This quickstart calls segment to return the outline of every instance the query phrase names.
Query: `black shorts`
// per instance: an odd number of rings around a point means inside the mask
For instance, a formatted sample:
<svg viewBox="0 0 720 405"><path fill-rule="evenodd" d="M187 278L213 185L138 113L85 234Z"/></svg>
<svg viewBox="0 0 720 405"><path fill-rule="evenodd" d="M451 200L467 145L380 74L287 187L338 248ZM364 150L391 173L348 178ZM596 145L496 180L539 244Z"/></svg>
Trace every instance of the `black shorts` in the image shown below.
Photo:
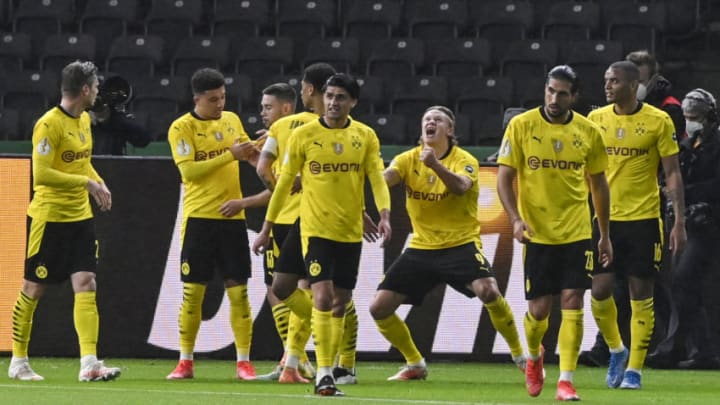
<svg viewBox="0 0 720 405"><path fill-rule="evenodd" d="M435 250L408 248L397 258L387 271L383 280L378 287L378 290L389 290L408 296L407 303L414 305L421 305L424 298L430 290L439 284L446 283L457 291L469 297L475 297L475 293L466 286L479 278L494 277L491 267L479 246L473 242L450 248Z"/></svg>
<svg viewBox="0 0 720 405"><path fill-rule="evenodd" d="M274 272L279 273L295 274L300 278L307 278L305 263L302 251L302 243L300 229L300 219L298 219L289 229L280 248L279 255L276 259L275 264Z"/></svg>
<svg viewBox="0 0 720 405"><path fill-rule="evenodd" d="M83 271L96 272L98 256L98 244L96 239L94 222L93 218L75 222L50 222L28 218L27 237L27 255L24 276L26 280L44 284L53 284L65 281L75 272Z"/></svg>
<svg viewBox="0 0 720 405"><path fill-rule="evenodd" d="M356 285L362 246L362 242L339 242L317 237L309 237L308 243L307 253L305 257L305 264L310 284L320 281L332 280L335 286L353 291Z"/></svg>
<svg viewBox="0 0 720 405"><path fill-rule="evenodd" d="M223 280L230 279L238 281L245 280L251 276L251 265L246 224L244 220L207 219L201 218L187 218L181 252L181 278L182 282L201 283L207 283L212 279L216 267Z"/></svg>
<svg viewBox="0 0 720 405"><path fill-rule="evenodd" d="M525 297L529 300L549 295L557 295L564 289L589 289L591 285L591 275L595 261L590 239L565 244L555 245L538 244L530 242L525 245L524 262Z"/></svg>
<svg viewBox="0 0 720 405"><path fill-rule="evenodd" d="M281 247L292 225L286 224L276 224L272 226L272 231L270 239L270 249L266 250L263 261L264 275L264 281L267 286L272 285L273 277L273 273L277 259L279 255Z"/></svg>
<svg viewBox="0 0 720 405"><path fill-rule="evenodd" d="M614 260L612 264L606 268L596 263L594 272L598 274L607 273L615 273L618 277L625 278L630 275L640 278L653 278L657 276L661 268L663 246L662 235L662 226L659 219L648 219L635 221L610 221L610 238L613 244ZM593 225L593 239L596 243L599 238L599 233L596 220ZM595 250L597 250L597 242L595 245Z"/></svg>

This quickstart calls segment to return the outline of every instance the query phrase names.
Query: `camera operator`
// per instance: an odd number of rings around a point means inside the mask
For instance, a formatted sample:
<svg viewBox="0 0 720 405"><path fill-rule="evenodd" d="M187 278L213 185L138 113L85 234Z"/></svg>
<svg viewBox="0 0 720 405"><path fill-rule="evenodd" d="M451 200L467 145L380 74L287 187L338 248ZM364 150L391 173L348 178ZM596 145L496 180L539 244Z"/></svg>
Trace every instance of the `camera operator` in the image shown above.
<svg viewBox="0 0 720 405"><path fill-rule="evenodd" d="M673 264L672 275L672 312L666 337L658 346L655 352L648 356L648 363L657 368L720 369L720 361L714 351L710 340L707 315L703 303L703 281L720 257L720 160L720 141L719 118L715 99L712 94L702 89L695 89L688 93L682 102L682 108L686 123L687 136L680 144L680 161L685 190L687 239L687 246L679 254Z"/></svg>
<svg viewBox="0 0 720 405"><path fill-rule="evenodd" d="M108 78L101 83L96 102L91 111L93 142L93 155L125 155L127 142L137 147L146 147L151 140L150 132L136 121L133 115L124 111L132 95L132 88L126 80L119 76L114 76Z"/></svg>

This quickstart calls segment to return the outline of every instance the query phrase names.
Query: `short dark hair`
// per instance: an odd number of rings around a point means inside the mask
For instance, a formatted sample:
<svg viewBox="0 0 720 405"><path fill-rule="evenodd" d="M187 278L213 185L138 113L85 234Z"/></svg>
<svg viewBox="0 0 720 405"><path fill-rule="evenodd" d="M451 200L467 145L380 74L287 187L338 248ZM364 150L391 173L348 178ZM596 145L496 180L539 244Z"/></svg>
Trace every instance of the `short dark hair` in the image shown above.
<svg viewBox="0 0 720 405"><path fill-rule="evenodd" d="M615 62L610 65L608 69L619 70L623 71L626 81L635 81L639 80L639 70L637 66L632 62L625 60L621 61Z"/></svg>
<svg viewBox="0 0 720 405"><path fill-rule="evenodd" d="M93 82L97 79L97 68L93 62L76 60L65 66L62 71L61 86L62 92L74 97L79 95L84 85L92 86Z"/></svg>
<svg viewBox="0 0 720 405"><path fill-rule="evenodd" d="M651 77L658 73L660 69L659 63L657 61L655 57L646 50L639 50L631 52L627 55L625 59L633 63L638 67L643 66L648 66L649 77Z"/></svg>
<svg viewBox="0 0 720 405"><path fill-rule="evenodd" d="M559 80L567 82L571 84L571 93L576 94L579 90L579 80L577 75L573 68L568 65L558 65L549 70L547 75L546 84L552 79Z"/></svg>
<svg viewBox="0 0 720 405"><path fill-rule="evenodd" d="M193 95L198 95L204 93L205 91L217 89L225 85L224 76L220 71L212 68L201 68L194 72L191 78L191 86Z"/></svg>
<svg viewBox="0 0 720 405"><path fill-rule="evenodd" d="M316 89L320 90L328 79L330 77L336 73L334 67L327 63L315 63L310 65L305 68L302 80L310 84Z"/></svg>
<svg viewBox="0 0 720 405"><path fill-rule="evenodd" d="M290 103L294 105L297 99L297 94L294 88L287 83L281 82L279 83L275 83L268 86L262 90L262 94L267 95L273 96L282 102Z"/></svg>
<svg viewBox="0 0 720 405"><path fill-rule="evenodd" d="M329 86L338 87L342 88L347 91L351 98L358 100L360 91L360 86L357 80L353 77L349 75L342 73L335 74L328 78L322 88L323 94Z"/></svg>

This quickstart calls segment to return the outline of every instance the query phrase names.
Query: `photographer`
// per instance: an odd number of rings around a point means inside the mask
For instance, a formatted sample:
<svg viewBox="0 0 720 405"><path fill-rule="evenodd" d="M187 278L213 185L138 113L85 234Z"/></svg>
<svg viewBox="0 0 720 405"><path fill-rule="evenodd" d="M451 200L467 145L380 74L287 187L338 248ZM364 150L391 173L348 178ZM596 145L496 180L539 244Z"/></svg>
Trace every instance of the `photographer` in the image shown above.
<svg viewBox="0 0 720 405"><path fill-rule="evenodd" d="M93 148L93 155L125 155L127 142L137 147L146 147L151 140L150 132L137 122L133 115L126 112L125 108L132 96L132 88L126 80L118 76L108 78L101 83L96 102L90 113L92 121L92 132L94 141Z"/></svg>
<svg viewBox="0 0 720 405"><path fill-rule="evenodd" d="M720 361L714 352L709 336L708 321L703 303L703 281L720 257L720 162L720 139L719 120L715 98L708 92L702 89L695 89L688 93L682 102L683 113L686 120L687 137L681 142L680 161L685 189L687 244L673 263L672 278L672 294L673 308L666 337L648 358L648 364L657 368L720 369Z"/></svg>

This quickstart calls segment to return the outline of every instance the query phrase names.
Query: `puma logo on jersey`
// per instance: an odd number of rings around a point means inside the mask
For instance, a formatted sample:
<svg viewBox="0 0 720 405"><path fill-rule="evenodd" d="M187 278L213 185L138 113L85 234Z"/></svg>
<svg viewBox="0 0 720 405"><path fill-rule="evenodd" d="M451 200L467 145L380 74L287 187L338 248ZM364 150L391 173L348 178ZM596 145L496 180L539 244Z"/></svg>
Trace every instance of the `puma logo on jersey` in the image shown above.
<svg viewBox="0 0 720 405"><path fill-rule="evenodd" d="M533 135L532 138L533 139L537 141L538 143L542 143L542 139L538 137Z"/></svg>

